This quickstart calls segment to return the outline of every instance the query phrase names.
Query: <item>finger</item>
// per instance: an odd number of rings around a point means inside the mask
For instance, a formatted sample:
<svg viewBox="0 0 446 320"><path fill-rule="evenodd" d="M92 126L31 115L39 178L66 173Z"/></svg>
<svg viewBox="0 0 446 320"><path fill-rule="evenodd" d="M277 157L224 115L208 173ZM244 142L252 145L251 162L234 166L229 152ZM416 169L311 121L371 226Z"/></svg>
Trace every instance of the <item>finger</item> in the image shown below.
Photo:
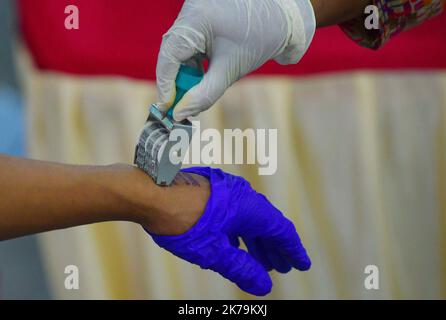
<svg viewBox="0 0 446 320"><path fill-rule="evenodd" d="M191 37L187 35L187 31L178 28L176 31L171 31L164 36L163 39L158 57L156 73L157 77L157 86L159 101L159 108L163 111L167 111L173 103L176 94L175 89L175 82L181 63L190 59L195 55L196 50L193 44L190 40Z"/></svg>
<svg viewBox="0 0 446 320"><path fill-rule="evenodd" d="M214 254L214 261L210 261L208 268L219 273L220 275L233 282L241 289L251 294L259 296L263 296L269 293L272 288L272 281L269 275L262 265L246 252L231 246L226 239L227 243L222 247L218 248Z"/></svg>
<svg viewBox="0 0 446 320"><path fill-rule="evenodd" d="M267 243L273 246L275 250L279 251L285 258L289 260L293 267L302 271L308 270L311 266L311 261L304 247L301 242L300 238L293 223L289 220L276 208L267 200L265 196L261 194L258 194L258 205L261 214L250 224L246 226L244 233L261 238L263 243Z"/></svg>
<svg viewBox="0 0 446 320"><path fill-rule="evenodd" d="M264 240L269 242L270 245L274 247L289 260L293 267L301 271L305 271L311 268L311 261L308 255L292 222L282 216L277 225L276 228L271 230L265 235Z"/></svg>
<svg viewBox="0 0 446 320"><path fill-rule="evenodd" d="M208 109L225 93L226 89L232 85L237 79L237 72L232 68L234 68L231 57L225 56L215 55L210 63L209 68L202 81L188 92L175 108L174 113L174 120L181 121L189 117L198 115L199 113Z"/></svg>
<svg viewBox="0 0 446 320"><path fill-rule="evenodd" d="M269 260L274 269L281 273L288 273L292 268L293 267L289 259L283 257L281 253L278 251L276 249L270 242L267 242L263 243L265 250L265 254Z"/></svg>
<svg viewBox="0 0 446 320"><path fill-rule="evenodd" d="M270 261L266 255L265 249L263 247L262 243L257 239L248 238L243 240L247 247L249 252L256 260L260 262L267 271L272 271L273 267Z"/></svg>

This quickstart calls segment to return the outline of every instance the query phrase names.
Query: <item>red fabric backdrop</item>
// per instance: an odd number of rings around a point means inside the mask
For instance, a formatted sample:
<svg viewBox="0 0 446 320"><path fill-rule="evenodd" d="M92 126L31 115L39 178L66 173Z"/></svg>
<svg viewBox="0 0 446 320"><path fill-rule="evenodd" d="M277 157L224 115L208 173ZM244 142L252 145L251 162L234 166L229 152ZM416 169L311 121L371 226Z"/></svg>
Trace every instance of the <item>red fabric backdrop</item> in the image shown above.
<svg viewBox="0 0 446 320"><path fill-rule="evenodd" d="M38 67L44 70L53 70L75 74L90 75L120 75L143 79L154 79L157 55L162 35L173 22L181 7L182 0L126 0L19 0L19 10L22 33ZM421 26L398 36L381 50L373 51L359 47L349 39L336 27L318 30L310 50L301 63L295 66L280 66L272 62L261 68L256 74L281 74L296 75L357 69L423 69L446 68L446 13ZM64 11L65 7L72 4L78 6L80 13L80 30L66 30L64 26L66 15Z"/></svg>

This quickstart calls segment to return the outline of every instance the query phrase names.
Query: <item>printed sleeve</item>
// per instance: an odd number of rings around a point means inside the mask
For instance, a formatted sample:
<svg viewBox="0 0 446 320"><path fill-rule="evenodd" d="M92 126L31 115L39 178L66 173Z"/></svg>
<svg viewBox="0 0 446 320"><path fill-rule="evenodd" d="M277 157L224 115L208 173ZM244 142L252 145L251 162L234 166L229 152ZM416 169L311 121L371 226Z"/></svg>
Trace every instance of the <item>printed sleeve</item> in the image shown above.
<svg viewBox="0 0 446 320"><path fill-rule="evenodd" d="M362 46L373 49L377 49L381 47L394 36L403 31L422 23L430 18L439 14L444 8L446 0L373 0L373 4L379 9L379 30L367 30L365 26L365 18L359 18L344 23L340 25L343 31L353 40Z"/></svg>

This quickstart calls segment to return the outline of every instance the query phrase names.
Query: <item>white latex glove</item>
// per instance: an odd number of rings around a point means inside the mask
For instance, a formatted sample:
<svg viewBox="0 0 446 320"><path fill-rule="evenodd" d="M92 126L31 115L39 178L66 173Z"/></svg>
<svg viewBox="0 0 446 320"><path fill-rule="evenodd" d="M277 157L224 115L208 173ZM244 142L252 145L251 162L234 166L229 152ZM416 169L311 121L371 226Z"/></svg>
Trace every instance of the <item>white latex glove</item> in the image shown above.
<svg viewBox="0 0 446 320"><path fill-rule="evenodd" d="M309 47L315 31L316 23L313 9L310 0L186 0L176 22L163 37L157 65L157 85L161 111L168 111L175 97L175 81L180 64L200 55L209 58L209 68L200 84L190 90L175 108L174 117L178 121L196 115L212 106L234 82L263 65L268 60L273 59L281 64L295 64L301 59Z"/></svg>

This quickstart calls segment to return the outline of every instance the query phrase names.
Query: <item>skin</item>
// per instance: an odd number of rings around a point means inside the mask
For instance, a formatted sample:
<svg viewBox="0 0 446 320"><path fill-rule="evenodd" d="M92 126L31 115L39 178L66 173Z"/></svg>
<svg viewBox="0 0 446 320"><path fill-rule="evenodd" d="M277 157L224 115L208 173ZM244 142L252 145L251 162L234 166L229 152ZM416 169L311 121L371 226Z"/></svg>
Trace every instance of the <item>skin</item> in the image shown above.
<svg viewBox="0 0 446 320"><path fill-rule="evenodd" d="M0 155L0 240L4 240L41 232L106 221L129 221L141 224L151 232L162 235L175 235L183 233L193 226L203 212L210 193L210 187L207 179L197 175L182 173L178 175L174 184L168 188L158 186L143 172L135 167L121 164L106 166L74 166L16 158Z"/></svg>
<svg viewBox="0 0 446 320"><path fill-rule="evenodd" d="M317 23L317 27L323 27L341 23L355 18L360 17L364 14L365 7L371 4L373 0L311 0L315 14Z"/></svg>

